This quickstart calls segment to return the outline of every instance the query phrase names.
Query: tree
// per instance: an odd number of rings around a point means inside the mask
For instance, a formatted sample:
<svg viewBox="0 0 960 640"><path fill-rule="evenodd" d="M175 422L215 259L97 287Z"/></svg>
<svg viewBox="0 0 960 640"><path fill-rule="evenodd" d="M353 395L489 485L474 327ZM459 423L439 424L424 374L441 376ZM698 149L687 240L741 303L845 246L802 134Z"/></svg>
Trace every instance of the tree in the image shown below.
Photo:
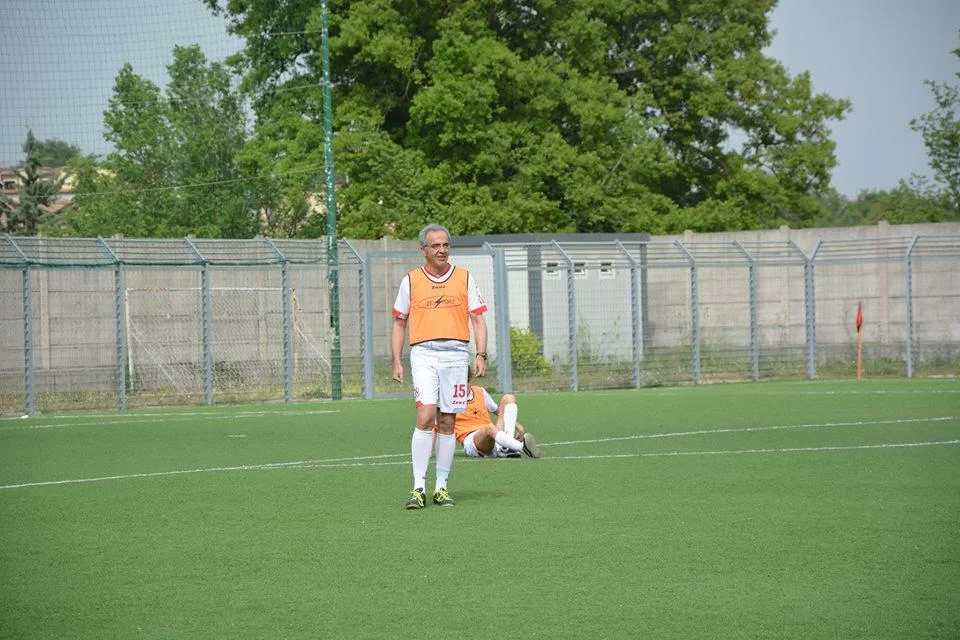
<svg viewBox="0 0 960 640"><path fill-rule="evenodd" d="M23 148L26 158L21 168L15 170L18 177L18 194L16 200L0 192L3 207L8 216L8 227L14 235L36 236L42 223L51 221L55 215L47 209L56 198L63 184L63 176L52 179L41 172L41 166L38 143L33 134L29 129Z"/></svg>
<svg viewBox="0 0 960 640"><path fill-rule="evenodd" d="M173 48L173 61L168 67L169 82L164 94L155 84L135 74L130 64L125 64L118 75L104 120L107 140L115 147L102 163L78 161L76 207L68 217L70 232L85 235L109 235L120 233L131 236L180 237L191 234L203 237L249 238L257 232L258 203L256 199L257 181L245 179L237 160L246 140L245 117L241 100L231 85L230 72L221 64L208 62L198 46Z"/></svg>
<svg viewBox="0 0 960 640"><path fill-rule="evenodd" d="M951 200L956 213L960 216L960 112L960 88L944 83L926 81L934 96L936 107L930 112L912 120L910 124L913 130L921 133L930 159L929 165L933 169L935 180L945 189ZM952 53L960 58L960 47Z"/></svg>
<svg viewBox="0 0 960 640"><path fill-rule="evenodd" d="M931 184L928 179L914 175L908 180L901 180L896 188L888 190L864 190L852 201L831 189L822 199L826 212L814 219L814 224L819 227L873 225L882 220L894 224L911 224L944 222L958 220L957 212L948 192Z"/></svg>
<svg viewBox="0 0 960 640"><path fill-rule="evenodd" d="M66 167L69 162L72 158L79 157L82 153L79 147L65 142L58 139L50 139L36 141L36 150L37 160L41 166L54 167Z"/></svg>
<svg viewBox="0 0 960 640"><path fill-rule="evenodd" d="M771 39L767 16L775 0L721 0L646 2L607 0L568 2L480 0L452 3L399 0L333 0L329 3L337 162L344 184L338 195L340 232L354 237L411 236L427 221L441 220L456 234L552 231L676 231L685 228L755 228L783 223L806 224L823 211L819 196L827 187L835 160L827 121L842 118L850 104L814 92L808 74L791 78L781 65L761 52ZM213 10L229 16L231 32L246 39L246 48L231 60L253 100L257 157L289 186L313 189L323 163L321 96L320 9L316 3L286 3L280 11L271 0L205 0Z"/></svg>

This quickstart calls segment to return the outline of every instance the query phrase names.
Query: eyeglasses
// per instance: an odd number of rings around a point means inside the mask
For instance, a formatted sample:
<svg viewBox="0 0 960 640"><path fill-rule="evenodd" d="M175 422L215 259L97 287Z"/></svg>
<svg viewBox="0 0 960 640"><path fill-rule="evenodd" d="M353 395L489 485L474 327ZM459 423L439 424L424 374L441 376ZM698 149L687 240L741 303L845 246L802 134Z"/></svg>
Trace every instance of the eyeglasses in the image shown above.
<svg viewBox="0 0 960 640"><path fill-rule="evenodd" d="M427 248L431 249L435 251L442 249L450 249L450 243L434 243L429 245L422 245L422 248Z"/></svg>

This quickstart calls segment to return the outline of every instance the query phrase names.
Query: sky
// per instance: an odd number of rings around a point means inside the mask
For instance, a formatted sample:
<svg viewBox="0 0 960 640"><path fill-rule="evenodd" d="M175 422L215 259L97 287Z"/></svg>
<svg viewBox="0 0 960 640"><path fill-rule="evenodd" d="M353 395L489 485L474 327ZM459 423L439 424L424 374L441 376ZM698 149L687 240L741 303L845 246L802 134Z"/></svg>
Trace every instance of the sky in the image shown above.
<svg viewBox="0 0 960 640"><path fill-rule="evenodd" d="M771 25L777 32L767 54L781 61L792 75L809 70L815 91L852 101L852 110L843 121L831 123L839 165L834 169L832 184L841 193L854 199L863 189L891 189L912 174L930 176L927 153L920 134L910 129L909 121L934 109L934 98L924 79L960 86L960 59L951 53L960 47L960 0L781 0L771 16Z"/></svg>
<svg viewBox="0 0 960 640"><path fill-rule="evenodd" d="M890 189L913 174L929 176L928 158L920 134L909 129L910 120L932 110L935 104L924 79L960 85L960 59L951 52L960 46L960 0L781 0L771 15L771 28L777 32L767 54L781 61L793 76L809 70L815 91L851 100L854 108L843 121L831 123L838 162L831 184L841 193L853 199L863 190ZM165 87L165 71L173 46L199 43L210 60L219 60L238 49L240 42L226 36L224 20L212 15L199 0L0 0L4 36L0 40L0 59L5 71L5 81L0 87L0 165L11 165L22 161L22 145L29 127L39 139L58 139L79 146L84 153L106 154L110 146L102 138L102 115L112 90L113 82L124 61L131 62L134 72Z"/></svg>

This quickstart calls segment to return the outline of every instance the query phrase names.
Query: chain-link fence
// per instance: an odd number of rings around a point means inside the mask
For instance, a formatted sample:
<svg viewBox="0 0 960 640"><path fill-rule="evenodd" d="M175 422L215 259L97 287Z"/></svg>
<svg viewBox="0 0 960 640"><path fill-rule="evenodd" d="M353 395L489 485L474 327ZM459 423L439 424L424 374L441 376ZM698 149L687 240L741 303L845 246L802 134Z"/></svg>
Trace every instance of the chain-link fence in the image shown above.
<svg viewBox="0 0 960 640"><path fill-rule="evenodd" d="M667 239L564 237L552 240L493 237L472 244L455 238L452 260L475 275L487 301L491 384L510 391L605 389L720 381L855 376L857 356L856 308L863 302L863 370L867 376L957 375L960 371L960 247L960 233L929 233L818 239L802 247L793 240L759 240L750 234ZM338 242L333 269L326 240L170 240L27 238L5 236L0 246L0 414L151 405L383 397L411 393L391 380L390 346L391 310L402 275L423 264L415 242Z"/></svg>

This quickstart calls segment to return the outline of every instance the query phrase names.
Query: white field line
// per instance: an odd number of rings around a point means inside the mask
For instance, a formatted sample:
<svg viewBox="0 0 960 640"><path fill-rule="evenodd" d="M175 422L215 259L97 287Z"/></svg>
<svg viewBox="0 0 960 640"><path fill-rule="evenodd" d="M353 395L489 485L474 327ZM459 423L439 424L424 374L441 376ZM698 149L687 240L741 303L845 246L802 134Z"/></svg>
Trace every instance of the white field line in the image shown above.
<svg viewBox="0 0 960 640"><path fill-rule="evenodd" d="M275 416L298 416L332 414L340 413L339 409L333 410L307 411L279 411L243 412L224 414L202 413L152 414L139 414L125 418L117 419L117 413L109 416L113 420L94 422L84 422L49 424L20 424L0 427L0 431L25 430L60 428L95 427L103 426L165 423L177 421L202 419L213 420L225 420L268 417ZM94 419L98 416L70 416L74 419L83 418Z"/></svg>
<svg viewBox="0 0 960 640"><path fill-rule="evenodd" d="M253 471L298 468L322 468L367 467L409 464L408 453L327 459L270 463L256 465L247 465L152 472L85 478L0 485L0 490L155 477L236 471ZM662 457L734 455L769 453L821 452L870 449L887 449L960 444L960 439L903 443L885 443L864 445L754 449L703 451L587 455L579 456L548 456L546 460L607 459ZM540 443L541 447L612 442L665 437L674 437L720 433L755 432L785 429L858 426L882 424L904 424L922 422L937 422L955 420L954 416L933 418L810 424L690 431L550 443ZM395 461L385 461L392 458L402 458Z"/></svg>
<svg viewBox="0 0 960 640"><path fill-rule="evenodd" d="M757 427L730 428L718 429L705 429L690 431L653 434L640 434L620 437L584 440L566 441L542 444L539 446L555 446L584 444L619 441L647 439L730 433L739 433L816 428L853 427L863 426L905 424L927 422L939 422L957 420L955 416L941 416L943 417L926 418L862 421L827 423L814 423Z"/></svg>
<svg viewBox="0 0 960 640"><path fill-rule="evenodd" d="M960 439L953 440L904 443L886 443L867 445L781 448L757 449L704 451L647 453L574 456L550 456L547 460L609 459L664 457L736 455L767 453L823 452L857 450L905 448L960 444Z"/></svg>
<svg viewBox="0 0 960 640"><path fill-rule="evenodd" d="M373 460L401 457L407 458L410 454L388 454L384 455L298 462L276 463L269 463L258 465L245 465L169 471L151 472L86 478L36 482L7 485L0 485L0 490L34 487L87 483L105 481L183 475L205 473L212 473L236 471L252 471L293 468L332 467L378 466L393 464L410 464L408 459L391 462L369 462Z"/></svg>
<svg viewBox="0 0 960 640"><path fill-rule="evenodd" d="M123 417L128 420L135 421L141 417L157 417L204 416L211 417L218 416L222 413L213 409L208 411L178 412L157 412L121 413L117 411L112 411L105 413L91 413L69 414L43 415L33 419L58 420L70 420L86 418L90 419ZM315 413L322 413L339 412L339 409L331 410L315 410L311 409L297 410L284 409L286 410L246 410L231 412L230 415L250 416L273 415L309 415ZM0 421L7 420L18 420L24 418L18 417L1 417Z"/></svg>
<svg viewBox="0 0 960 640"><path fill-rule="evenodd" d="M890 390L878 389L874 390L854 389L830 390L802 390L794 387L775 390L751 390L751 395L759 395L774 396L785 395L796 396L800 395L817 396L866 396L885 395L889 396L910 395L960 394L960 388L952 389L932 389ZM630 389L608 390L595 390L579 392L602 396L612 396L633 391L644 394L643 396L672 397L690 390L691 387L681 387L674 387L653 389L649 388L640 390ZM560 392L545 392L544 396L548 393L560 394L569 392L564 391Z"/></svg>

